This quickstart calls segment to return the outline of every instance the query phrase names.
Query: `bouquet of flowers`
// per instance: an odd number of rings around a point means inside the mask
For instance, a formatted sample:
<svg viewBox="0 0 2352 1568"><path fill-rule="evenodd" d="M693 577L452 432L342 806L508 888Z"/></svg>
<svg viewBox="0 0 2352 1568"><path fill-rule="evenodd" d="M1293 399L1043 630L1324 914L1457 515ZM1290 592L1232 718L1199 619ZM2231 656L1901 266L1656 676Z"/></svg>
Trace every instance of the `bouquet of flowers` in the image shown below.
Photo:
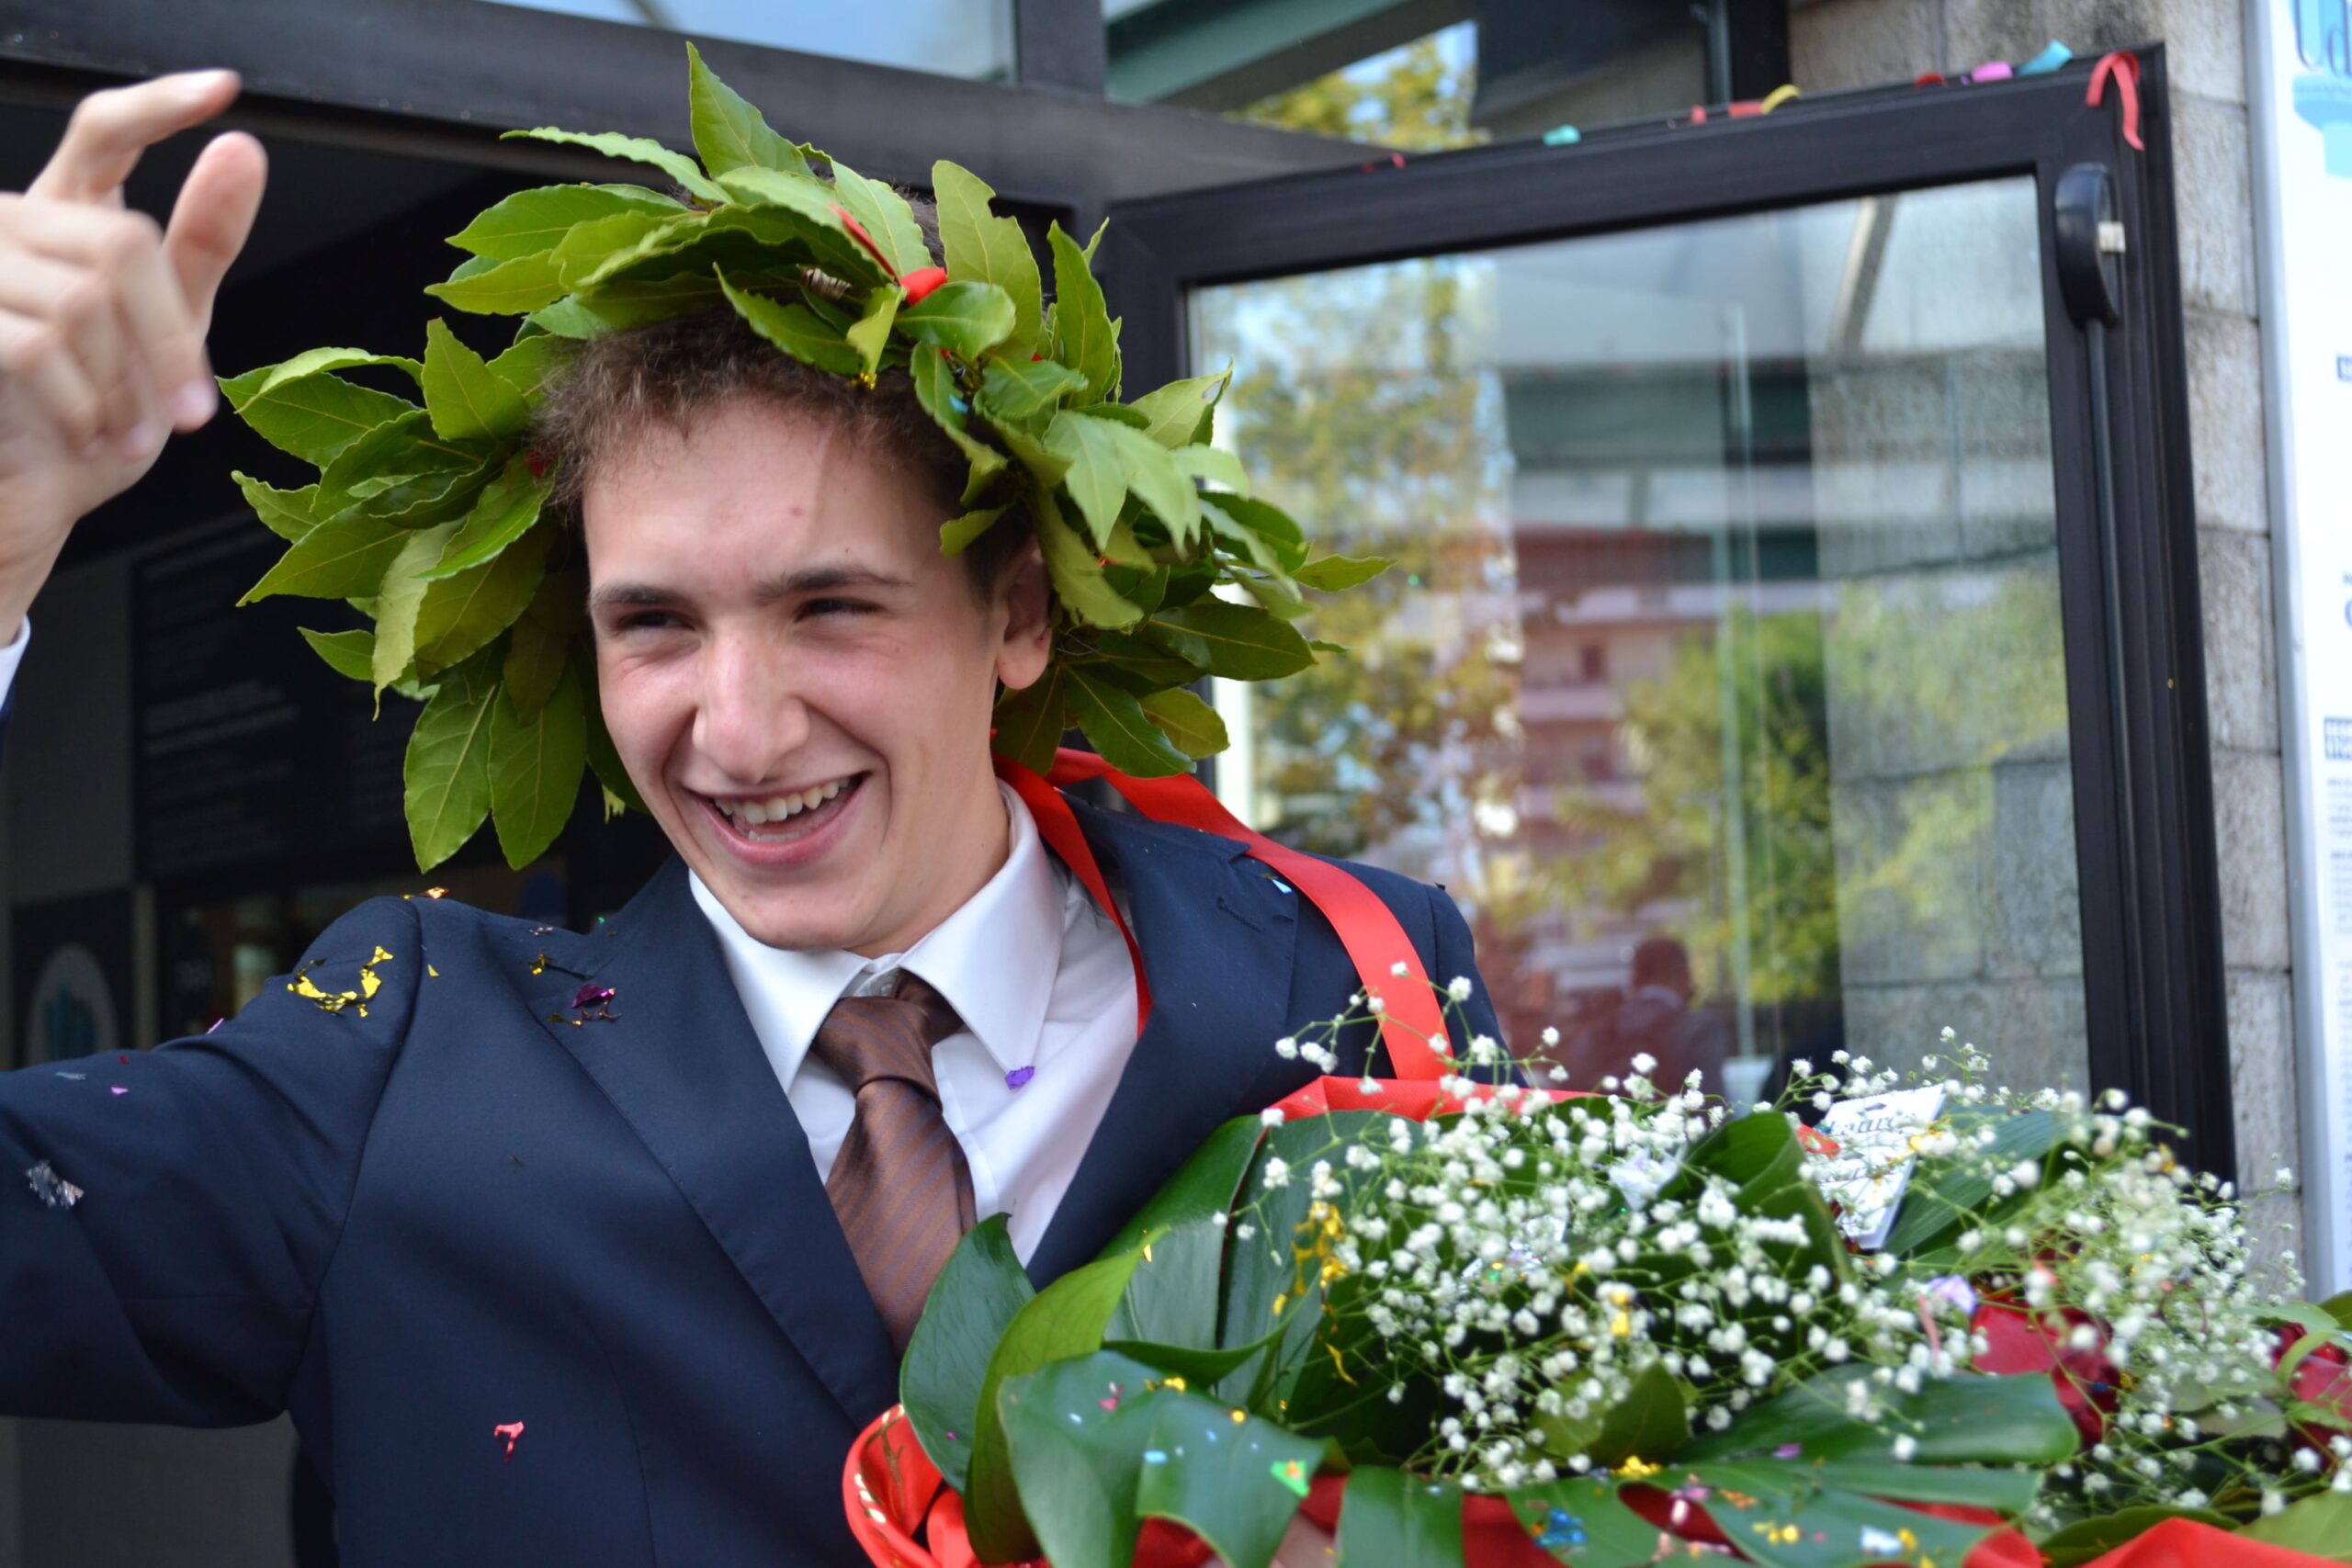
<svg viewBox="0 0 2352 1568"><path fill-rule="evenodd" d="M1476 1081L1501 1053L1484 1040L1439 1083L1327 1077L1278 1108L1223 1127L1097 1261L1033 1293L997 1220L971 1232L938 1282L903 1366L901 1405L868 1429L844 1475L850 1521L877 1564L1045 1561L1058 1568L1184 1568L1215 1553L1235 1568L1265 1568L1297 1511L1336 1529L1341 1558L1444 1568L1466 1562L1631 1568L1673 1554L1719 1552L1781 1568L2080 1564L2137 1540L2191 1562L2222 1541L2237 1562L2338 1562L2352 1539L2352 1297L2303 1305L2290 1258L2268 1279L2250 1263L2240 1195L2174 1161L2161 1126L2120 1099L1990 1088L1983 1055L1950 1039L1909 1082L1842 1054L1821 1074L1803 1063L1784 1100L1736 1114L1696 1082L1660 1086L1638 1075L1591 1097ZM1331 1068L1341 1019L1275 1048Z"/></svg>

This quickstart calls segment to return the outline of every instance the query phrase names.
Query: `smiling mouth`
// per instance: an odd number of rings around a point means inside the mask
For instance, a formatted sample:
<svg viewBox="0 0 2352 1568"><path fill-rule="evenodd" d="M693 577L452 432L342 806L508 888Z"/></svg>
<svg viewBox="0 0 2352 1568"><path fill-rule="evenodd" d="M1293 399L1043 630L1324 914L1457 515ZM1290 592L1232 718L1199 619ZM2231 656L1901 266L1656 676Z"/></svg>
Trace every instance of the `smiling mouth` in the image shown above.
<svg viewBox="0 0 2352 1568"><path fill-rule="evenodd" d="M800 838L840 812L869 775L860 773L804 790L766 797L701 797L737 835L753 842L774 842Z"/></svg>

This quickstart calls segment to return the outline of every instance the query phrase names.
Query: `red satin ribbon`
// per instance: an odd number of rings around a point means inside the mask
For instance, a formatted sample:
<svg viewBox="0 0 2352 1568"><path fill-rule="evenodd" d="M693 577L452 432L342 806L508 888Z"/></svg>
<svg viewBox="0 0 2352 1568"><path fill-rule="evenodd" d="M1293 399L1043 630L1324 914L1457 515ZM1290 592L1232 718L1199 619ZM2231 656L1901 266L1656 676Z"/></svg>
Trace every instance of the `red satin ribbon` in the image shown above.
<svg viewBox="0 0 2352 1568"><path fill-rule="evenodd" d="M1030 809L1043 838L1119 927L1136 969L1139 1033L1151 1008L1139 947L1117 908L1096 860L1058 787L1101 778L1151 820L1195 829L1243 843L1253 857L1277 873L1316 906L1336 931L1366 988L1383 999L1382 1040L1387 1053L1389 1076L1404 1079L1436 1080L1449 1070L1447 1034L1442 1009L1415 949L1389 908L1357 878L1340 868L1273 841L1237 820L1195 777L1137 779L1123 774L1091 753L1061 750L1047 777L1000 757L996 770Z"/></svg>
<svg viewBox="0 0 2352 1568"><path fill-rule="evenodd" d="M2145 151L2140 130L2140 102L2138 91L2140 66L2135 54L2128 51L2113 51L2100 57L2092 71L2086 97L2087 107L2097 107L2102 105L2106 85L2110 78L2116 83L2121 107L2123 138L2134 151Z"/></svg>

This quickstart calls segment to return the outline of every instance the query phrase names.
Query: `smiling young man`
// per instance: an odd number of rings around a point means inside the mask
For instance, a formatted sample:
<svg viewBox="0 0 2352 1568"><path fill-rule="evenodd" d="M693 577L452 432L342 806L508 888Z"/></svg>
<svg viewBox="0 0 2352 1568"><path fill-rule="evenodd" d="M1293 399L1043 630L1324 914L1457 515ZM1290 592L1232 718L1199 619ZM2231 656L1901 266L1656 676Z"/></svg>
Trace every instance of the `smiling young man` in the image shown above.
<svg viewBox="0 0 2352 1568"><path fill-rule="evenodd" d="M535 435L580 523L602 715L628 775L677 853L618 917L592 934L550 933L431 897L371 901L322 934L300 967L212 1034L125 1056L0 1075L0 1412L218 1426L290 1413L332 1483L346 1564L486 1562L854 1563L837 1479L853 1435L894 1398L897 1359L939 1264L977 1217L1006 1212L1015 1249L1040 1281L1088 1260L1217 1124L1265 1106L1314 1071L1270 1043L1346 1008L1357 971L1323 917L1228 840L1071 805L1119 910L1101 908L990 763L995 699L1038 680L1052 655L1053 592L1030 536L998 526L953 560L939 547L964 464L895 371L872 388L785 359L728 312L620 333L589 344L538 416ZM0 201L0 617L16 628L76 518L142 475L170 426L203 423L202 323L262 193L258 146L222 137L198 160L165 233L119 212L120 181L141 149L222 108L234 79L213 73L162 80L89 99L35 189ZM1433 976L1475 975L1465 927L1442 892L1359 867ZM1474 988L1455 1046L1494 1017ZM1341 1071L1363 1069L1361 1037L1343 1042Z"/></svg>

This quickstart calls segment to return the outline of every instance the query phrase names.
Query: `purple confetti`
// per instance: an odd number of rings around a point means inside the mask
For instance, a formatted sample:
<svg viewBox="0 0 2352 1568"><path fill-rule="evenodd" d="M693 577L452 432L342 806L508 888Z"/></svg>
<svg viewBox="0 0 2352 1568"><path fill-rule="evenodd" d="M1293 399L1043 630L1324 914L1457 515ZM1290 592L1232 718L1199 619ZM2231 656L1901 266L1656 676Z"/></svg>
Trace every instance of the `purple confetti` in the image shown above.
<svg viewBox="0 0 2352 1568"><path fill-rule="evenodd" d="M1774 1457L1782 1460L1798 1458L1802 1452L1802 1445L1794 1442L1781 1445L1774 1450Z"/></svg>
<svg viewBox="0 0 2352 1568"><path fill-rule="evenodd" d="M1928 1281L1925 1291L1948 1302L1964 1317L1973 1317L1979 1303L1977 1294L1965 1278L1955 1275L1936 1277Z"/></svg>
<svg viewBox="0 0 2352 1568"><path fill-rule="evenodd" d="M1025 1086L1035 1077L1035 1069L1034 1066L1023 1066L1006 1074L1005 1080L1008 1089L1017 1090Z"/></svg>
<svg viewBox="0 0 2352 1568"><path fill-rule="evenodd" d="M226 1021L224 1017L215 1019L206 1031L208 1035L218 1031Z"/></svg>
<svg viewBox="0 0 2352 1568"><path fill-rule="evenodd" d="M609 1003L616 994L615 988L588 983L579 987L571 1004L575 1010L596 1007L602 1007Z"/></svg>
<svg viewBox="0 0 2352 1568"><path fill-rule="evenodd" d="M32 1191L45 1207L52 1209L71 1209L82 1199L85 1190L58 1176L48 1160L41 1160L26 1172Z"/></svg>
<svg viewBox="0 0 2352 1568"><path fill-rule="evenodd" d="M121 1086L111 1086L110 1091L113 1096L120 1096L127 1095L130 1091L128 1088Z"/></svg>

